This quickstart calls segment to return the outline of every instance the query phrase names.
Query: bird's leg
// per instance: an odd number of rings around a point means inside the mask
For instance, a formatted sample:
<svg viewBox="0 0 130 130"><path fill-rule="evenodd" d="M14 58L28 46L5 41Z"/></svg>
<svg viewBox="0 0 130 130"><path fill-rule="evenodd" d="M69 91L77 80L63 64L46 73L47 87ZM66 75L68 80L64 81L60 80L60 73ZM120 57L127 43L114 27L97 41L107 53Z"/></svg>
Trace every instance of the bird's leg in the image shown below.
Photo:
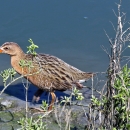
<svg viewBox="0 0 130 130"><path fill-rule="evenodd" d="M35 93L33 97L32 102L34 103L39 101L40 97L44 91L42 89L38 89Z"/></svg>
<svg viewBox="0 0 130 130"><path fill-rule="evenodd" d="M53 106L56 99L56 96L54 92L51 92L51 95L52 99L50 105L48 109L48 111L51 111Z"/></svg>

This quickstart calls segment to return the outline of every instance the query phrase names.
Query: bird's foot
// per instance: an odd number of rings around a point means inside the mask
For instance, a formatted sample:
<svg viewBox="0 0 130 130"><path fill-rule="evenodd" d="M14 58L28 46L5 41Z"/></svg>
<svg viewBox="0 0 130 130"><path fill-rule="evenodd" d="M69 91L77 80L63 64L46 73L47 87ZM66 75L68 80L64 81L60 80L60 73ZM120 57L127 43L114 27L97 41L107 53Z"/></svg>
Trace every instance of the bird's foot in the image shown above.
<svg viewBox="0 0 130 130"><path fill-rule="evenodd" d="M40 89L38 89L35 93L32 100L32 103L38 103L38 102L40 99L40 97L44 91Z"/></svg>
<svg viewBox="0 0 130 130"><path fill-rule="evenodd" d="M37 104L40 99L40 97L39 96L35 96L34 94L32 101L32 103L34 103L35 104L36 102Z"/></svg>
<svg viewBox="0 0 130 130"><path fill-rule="evenodd" d="M31 107L29 108L31 112L35 113L39 112L42 113L46 112L46 111L40 108L35 107Z"/></svg>

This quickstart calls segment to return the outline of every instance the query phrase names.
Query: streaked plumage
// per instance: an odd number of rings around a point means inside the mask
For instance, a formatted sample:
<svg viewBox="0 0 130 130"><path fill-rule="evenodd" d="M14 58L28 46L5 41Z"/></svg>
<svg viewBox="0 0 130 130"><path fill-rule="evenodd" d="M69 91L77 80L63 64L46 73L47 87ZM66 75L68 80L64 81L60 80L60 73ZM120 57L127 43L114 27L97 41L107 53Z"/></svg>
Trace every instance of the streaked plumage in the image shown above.
<svg viewBox="0 0 130 130"><path fill-rule="evenodd" d="M51 92L56 91L54 90L64 91L68 89L71 89L74 85L78 88L82 88L82 86L83 85L79 84L90 78L93 76L93 73L87 73L80 70L66 63L62 60L54 56L46 54L38 54L35 56L31 54L25 54L22 50L17 43L11 42L5 42L0 48L0 52L8 54L11 56L11 64L14 69L20 74L26 75L29 74L34 74L24 77L26 78L32 83L40 89L35 93L36 98L37 97L38 97L42 94L42 90L45 90ZM19 64L21 60L30 61L32 62L32 66L30 69L27 67L22 68Z"/></svg>

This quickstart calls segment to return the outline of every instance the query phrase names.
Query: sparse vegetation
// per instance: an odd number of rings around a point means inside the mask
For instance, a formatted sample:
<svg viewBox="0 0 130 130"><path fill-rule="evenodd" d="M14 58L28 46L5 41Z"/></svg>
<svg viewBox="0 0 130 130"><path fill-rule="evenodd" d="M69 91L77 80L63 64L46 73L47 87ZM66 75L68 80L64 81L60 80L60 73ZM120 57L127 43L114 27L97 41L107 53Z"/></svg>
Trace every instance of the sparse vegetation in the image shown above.
<svg viewBox="0 0 130 130"><path fill-rule="evenodd" d="M54 116L56 122L60 130L70 130L72 126L71 125L72 118L76 118L73 120L76 120L79 113L78 114L74 112L72 107L75 105L79 106L81 111L85 114L86 122L85 130L106 130L110 129L111 130L130 129L130 69L127 64L121 66L121 62L122 54L127 45L125 43L130 41L130 32L129 34L130 27L124 30L124 27L126 23L125 19L126 15L125 13L121 12L120 8L121 6L121 1L117 4L118 10L118 14L114 13L117 18L117 27L116 29L112 23L116 35L114 39L109 37L109 35L105 32L110 44L111 52L109 53L103 46L103 49L107 54L109 58L109 64L108 69L106 73L107 79L106 83L100 91L93 88L93 78L92 81L92 94L91 103L87 105L82 103L83 98L84 99L83 95L80 91L75 88L73 88L71 93L69 97L64 96L61 101L56 101L55 106L53 111L47 111L49 105L46 101L42 101L42 105L38 112L29 115L29 109L26 103L26 117L22 117L17 123L21 126L18 130L49 130L49 126L48 119L49 117ZM3 78L3 82L5 87L0 94L2 94L7 87L13 82L20 78L24 77L24 75L14 79L16 72L12 69L8 69L1 72L0 76ZM35 57L36 53L35 49L39 47L33 43L32 39L28 39L31 45L27 47L28 49L27 53L32 53ZM29 70L33 67L32 62L28 61L21 60L19 64L22 68L27 66ZM27 103L27 96L28 86L23 85L26 89L26 101ZM99 93L99 97L96 97L93 92L94 90ZM77 101L75 104L75 100ZM39 112L40 109L40 114Z"/></svg>

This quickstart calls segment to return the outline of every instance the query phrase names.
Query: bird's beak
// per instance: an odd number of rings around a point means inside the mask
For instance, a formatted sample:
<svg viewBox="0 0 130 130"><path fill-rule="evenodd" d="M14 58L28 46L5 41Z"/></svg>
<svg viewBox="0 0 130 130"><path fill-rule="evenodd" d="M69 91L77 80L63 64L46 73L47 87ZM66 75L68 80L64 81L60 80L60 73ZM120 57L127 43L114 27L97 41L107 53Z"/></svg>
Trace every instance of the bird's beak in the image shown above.
<svg viewBox="0 0 130 130"><path fill-rule="evenodd" d="M3 51L0 47L0 53L4 52Z"/></svg>

